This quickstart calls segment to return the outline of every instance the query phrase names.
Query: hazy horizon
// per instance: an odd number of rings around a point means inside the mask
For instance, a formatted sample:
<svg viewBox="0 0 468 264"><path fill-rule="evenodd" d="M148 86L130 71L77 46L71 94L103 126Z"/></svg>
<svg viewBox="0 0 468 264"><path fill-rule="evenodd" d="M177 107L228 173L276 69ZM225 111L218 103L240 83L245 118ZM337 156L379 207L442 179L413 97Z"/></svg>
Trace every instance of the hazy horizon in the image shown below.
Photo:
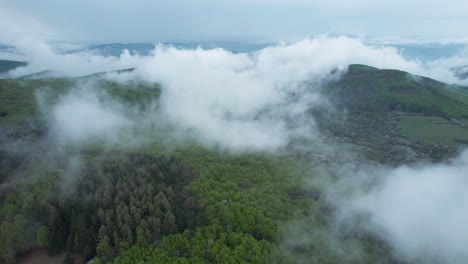
<svg viewBox="0 0 468 264"><path fill-rule="evenodd" d="M466 36L468 25L468 20L465 15L468 11L467 1L456 0L444 1L382 1L376 2L367 0L329 1L280 0L268 1L263 0L245 1L216 1L210 0L177 2L164 0L158 1L139 0L135 1L118 0L114 1L107 0L62 1L46 0L41 2L22 0L12 1L0 0L0 22L5 26L0 29L0 40L10 42L26 36L44 40L78 43L126 43L231 40L297 40L307 37L323 34L340 35L344 34L361 37L407 38L414 39L458 40L463 39L464 43L468 42Z"/></svg>

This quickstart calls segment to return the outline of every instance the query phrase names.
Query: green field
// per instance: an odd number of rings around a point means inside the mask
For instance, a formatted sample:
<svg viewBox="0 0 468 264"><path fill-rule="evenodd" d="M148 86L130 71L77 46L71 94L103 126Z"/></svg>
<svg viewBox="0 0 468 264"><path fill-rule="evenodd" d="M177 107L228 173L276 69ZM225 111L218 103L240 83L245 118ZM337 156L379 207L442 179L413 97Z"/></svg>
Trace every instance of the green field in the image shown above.
<svg viewBox="0 0 468 264"><path fill-rule="evenodd" d="M468 129L451 123L446 119L440 117L430 116L400 116L400 131L401 135L425 144L442 144L453 147L462 146L463 144L455 142L455 140L468 140ZM460 122L467 124L468 120L464 119Z"/></svg>

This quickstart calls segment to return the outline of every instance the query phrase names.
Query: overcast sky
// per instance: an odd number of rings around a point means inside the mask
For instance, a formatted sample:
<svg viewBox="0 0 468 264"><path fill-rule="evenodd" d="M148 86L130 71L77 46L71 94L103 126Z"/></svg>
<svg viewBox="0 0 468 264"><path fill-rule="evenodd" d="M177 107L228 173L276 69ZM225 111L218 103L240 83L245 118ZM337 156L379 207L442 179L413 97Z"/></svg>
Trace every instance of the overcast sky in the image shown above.
<svg viewBox="0 0 468 264"><path fill-rule="evenodd" d="M278 39L292 39L326 33L333 34L348 34L360 36L378 36L440 38L460 38L468 36L468 1L464 0L335 0L212 0L190 0L184 1L168 0L42 0L0 0L0 37L4 41L20 35L60 41L91 43L114 42L192 41L273 38Z"/></svg>

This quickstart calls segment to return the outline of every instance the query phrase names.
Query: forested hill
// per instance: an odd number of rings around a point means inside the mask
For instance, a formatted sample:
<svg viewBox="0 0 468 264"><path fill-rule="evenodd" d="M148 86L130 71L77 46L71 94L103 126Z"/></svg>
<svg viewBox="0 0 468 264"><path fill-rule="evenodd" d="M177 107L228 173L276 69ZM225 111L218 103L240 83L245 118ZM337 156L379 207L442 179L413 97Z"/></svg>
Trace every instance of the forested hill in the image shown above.
<svg viewBox="0 0 468 264"><path fill-rule="evenodd" d="M17 68L20 67L26 66L28 64L25 62L18 61L4 60L0 60L0 75Z"/></svg>
<svg viewBox="0 0 468 264"><path fill-rule="evenodd" d="M124 82L111 81L100 74L78 78L27 78L0 79L0 263L16 263L33 250L47 250L48 254L63 256L63 263L80 263L91 260L95 263L369 263L399 263L403 261L393 256L391 246L369 233L345 229L336 229L333 206L326 202L323 186L337 179L333 175L309 164L330 164L343 165L337 155L346 147L353 155L340 154L346 159L356 156L387 166L425 159L439 161L452 156L468 143L468 94L465 89L395 70L382 70L362 65L351 65L342 78L325 84L320 91L331 104L332 108L311 109L306 120L316 121L327 148L309 147L306 140L292 141L284 150L273 153L262 151L231 151L194 140L175 141L171 127L161 127L162 122L146 123L147 111L157 111L164 92L160 85L139 80ZM103 103L93 108L97 113L106 107L114 107L127 119L139 125L122 129L125 136L113 138L110 130L104 130L106 137L64 144L51 126L52 106L70 94L87 97L91 93L96 94L95 102ZM74 110L79 111L90 106L83 102ZM116 118L110 114L103 123ZM337 146L335 153L326 152Z"/></svg>
<svg viewBox="0 0 468 264"><path fill-rule="evenodd" d="M335 108L334 112L325 114L319 111L315 115L319 125L330 137L335 137L339 141L349 143L370 159L385 163L398 164L423 159L439 161L454 155L468 145L468 91L466 87L450 85L425 77L414 75L403 71L387 69L379 69L364 65L350 65L348 70L341 78L326 83L321 90Z"/></svg>
<svg viewBox="0 0 468 264"><path fill-rule="evenodd" d="M468 118L468 92L465 87L450 85L425 77L414 75L403 71L386 69L379 69L364 65L356 65L349 65L348 71L337 81L333 81L324 88L324 92L332 97L337 102L337 106L346 108L351 111L384 112L395 110L424 115L433 115L448 118Z"/></svg>

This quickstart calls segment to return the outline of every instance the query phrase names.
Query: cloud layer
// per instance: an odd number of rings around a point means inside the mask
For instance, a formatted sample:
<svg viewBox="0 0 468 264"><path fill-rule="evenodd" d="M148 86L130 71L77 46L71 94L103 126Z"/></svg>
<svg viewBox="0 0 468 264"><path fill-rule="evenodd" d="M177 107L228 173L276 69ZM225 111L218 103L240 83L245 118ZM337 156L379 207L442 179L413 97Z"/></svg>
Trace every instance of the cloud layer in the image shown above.
<svg viewBox="0 0 468 264"><path fill-rule="evenodd" d="M149 56L133 55L126 51L119 57L107 57L84 52L67 54L57 53L47 44L24 45L23 52L33 58L30 66L12 71L15 76L39 70L48 69L53 72L71 76L78 76L98 72L133 67L137 68L131 73L119 74L109 74L107 78L122 82L130 80L140 80L161 84L162 90L158 112L146 113L147 123L158 121L177 128L178 133L195 135L198 140L211 146L215 145L234 150L275 150L285 147L292 138L302 137L311 139L316 136L313 119L306 112L311 108L325 105L326 101L319 95L317 89L324 80L338 77L351 63L360 63L382 68L395 68L419 74L432 74L448 81L456 79L448 68L450 65L464 62L455 58L432 62L430 68L416 61L410 61L403 58L397 49L391 47L369 46L357 39L346 37L323 37L311 38L290 44L281 44L265 48L251 54L241 53L236 54L222 49L178 49L171 46L157 45ZM108 124L124 122L126 118L107 111L116 107L103 107L97 97L72 94L59 105L55 115L56 121L61 121L69 127L74 127L70 120L88 119L79 115L102 116L102 120L114 120ZM91 126L80 125L81 132L92 135L102 131ZM111 126L114 131L125 126L115 124ZM66 135L72 139L78 135ZM87 92L92 95L93 90ZM75 133L79 130L71 129ZM104 125L106 121L99 124Z"/></svg>
<svg viewBox="0 0 468 264"><path fill-rule="evenodd" d="M54 106L50 115L50 127L52 135L56 141L63 143L83 143L91 139L103 139L116 142L118 134L132 125L132 123L125 115L125 108L116 102L108 103L104 101L103 95L99 96L96 90L89 88L80 88L60 98L55 106Z"/></svg>
<svg viewBox="0 0 468 264"><path fill-rule="evenodd" d="M468 230L466 226L468 219L468 166L468 153L466 150L461 156L445 164L404 166L392 169L366 169L347 176L344 181L330 189L334 194L329 197L330 201L338 206L338 217L343 224L371 233L390 243L398 257L405 260L418 260L428 263L465 263L468 258L468 251L466 247L468 240ZM347 190L348 194L343 193L336 195L336 190Z"/></svg>

